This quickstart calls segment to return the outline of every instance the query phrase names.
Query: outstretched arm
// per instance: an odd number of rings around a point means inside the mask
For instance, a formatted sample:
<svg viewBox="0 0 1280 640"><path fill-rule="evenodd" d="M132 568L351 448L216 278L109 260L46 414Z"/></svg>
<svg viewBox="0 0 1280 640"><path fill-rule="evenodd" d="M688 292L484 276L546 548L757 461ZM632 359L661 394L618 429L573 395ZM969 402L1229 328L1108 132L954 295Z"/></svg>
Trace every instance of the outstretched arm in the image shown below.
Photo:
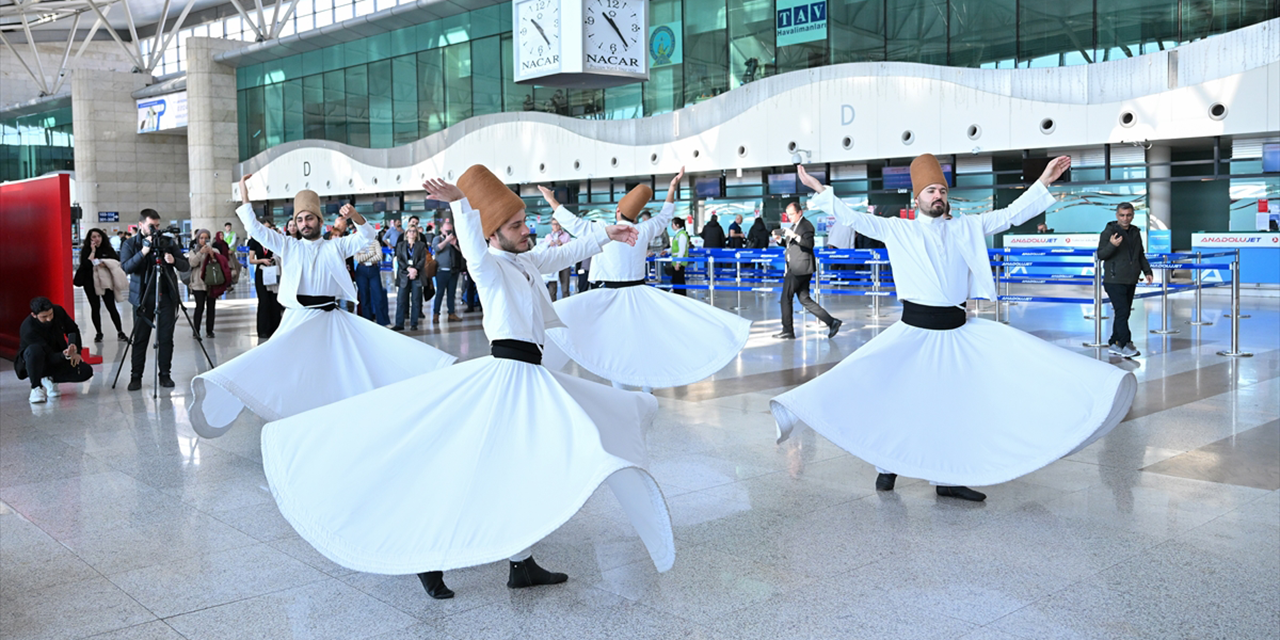
<svg viewBox="0 0 1280 640"><path fill-rule="evenodd" d="M493 264L493 258L488 251L488 242L483 231L483 224L479 211L472 208L462 191L457 186L437 178L425 180L423 187L427 194L427 199L449 202L453 213L455 234L457 245L463 256L467 260L469 273L476 282L482 284L491 281L498 274Z"/></svg>
<svg viewBox="0 0 1280 640"><path fill-rule="evenodd" d="M268 249L279 254L283 257L286 253L290 238L284 234L276 233L258 221L249 199L247 182L253 174L244 174L240 180L239 188L242 199L242 205L236 209L236 213L250 236Z"/></svg>
<svg viewBox="0 0 1280 640"><path fill-rule="evenodd" d="M797 165L797 174L803 184L816 192L816 195L809 199L808 206L828 213L835 216L838 222L865 236L884 241L893 235L894 227L901 224L901 220L881 218L870 214L856 212L834 194L834 190L827 187L815 178L807 173L802 165Z"/></svg>
<svg viewBox="0 0 1280 640"><path fill-rule="evenodd" d="M554 210L554 218L565 231L577 238L591 234L594 223L578 216L570 211L557 201L552 190L539 185L539 190L548 204Z"/></svg>
<svg viewBox="0 0 1280 640"><path fill-rule="evenodd" d="M1055 198L1048 192L1048 186L1058 179L1070 167L1071 161L1070 156L1060 156L1049 163L1039 179L1022 195L1007 208L980 215L985 235L991 235L1002 232L1013 226L1021 224L1040 214L1055 202Z"/></svg>
<svg viewBox="0 0 1280 640"><path fill-rule="evenodd" d="M340 254L345 258L354 256L376 238L376 231L351 204L345 204L341 209L339 215L350 223L356 223L356 234L342 237L335 241L338 245Z"/></svg>

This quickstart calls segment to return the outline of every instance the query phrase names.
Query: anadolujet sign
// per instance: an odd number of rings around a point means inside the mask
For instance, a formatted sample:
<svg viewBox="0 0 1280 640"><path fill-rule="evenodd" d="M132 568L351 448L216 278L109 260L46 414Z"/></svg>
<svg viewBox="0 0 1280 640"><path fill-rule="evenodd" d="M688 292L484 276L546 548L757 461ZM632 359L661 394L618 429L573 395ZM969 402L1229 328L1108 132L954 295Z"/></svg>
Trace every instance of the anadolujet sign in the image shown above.
<svg viewBox="0 0 1280 640"><path fill-rule="evenodd" d="M1198 247L1245 248L1280 248L1280 234L1272 233L1206 233L1202 234L1192 234L1192 245Z"/></svg>

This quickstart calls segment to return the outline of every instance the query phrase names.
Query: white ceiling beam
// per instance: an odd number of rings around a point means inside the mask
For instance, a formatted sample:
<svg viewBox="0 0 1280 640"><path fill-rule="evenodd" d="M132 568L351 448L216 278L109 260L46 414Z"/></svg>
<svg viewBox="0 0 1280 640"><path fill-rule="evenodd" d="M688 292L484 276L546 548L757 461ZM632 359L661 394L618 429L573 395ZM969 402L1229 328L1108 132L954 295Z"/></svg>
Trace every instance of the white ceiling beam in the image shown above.
<svg viewBox="0 0 1280 640"><path fill-rule="evenodd" d="M140 58L119 36L114 29L110 27L100 7L92 0L85 0L87 4L91 7L100 20L107 25L107 32L116 42L140 72L144 67Z"/></svg>
<svg viewBox="0 0 1280 640"><path fill-rule="evenodd" d="M125 10L126 20L131 37L131 41L136 49L136 59L141 61L145 54L142 50L142 39L139 38L136 27L136 23L133 19L129 2L128 0L121 0Z"/></svg>
<svg viewBox="0 0 1280 640"><path fill-rule="evenodd" d="M261 29L259 29L241 3L237 0L231 0L231 2L241 16L244 23L248 24L254 32L259 40L265 40L267 39Z"/></svg>
<svg viewBox="0 0 1280 640"><path fill-rule="evenodd" d="M18 51L13 46L5 35L3 31L0 31L0 40L11 52L22 65L29 75L38 85L43 86L42 80L38 77Z"/></svg>
<svg viewBox="0 0 1280 640"><path fill-rule="evenodd" d="M73 22L66 45L58 70L58 74L54 81L54 85L49 95L55 95L60 88L67 73L67 64L74 44L80 18L80 13L74 15Z"/></svg>
<svg viewBox="0 0 1280 640"><path fill-rule="evenodd" d="M289 7L282 20L278 22L274 30L268 39L275 39L279 37L284 27L293 16L299 3L299 0L292 0Z"/></svg>
<svg viewBox="0 0 1280 640"><path fill-rule="evenodd" d="M189 13L195 4L195 0L188 0L178 19L171 28L168 36L166 36L159 49L156 50L155 55L150 62L152 68L147 71L153 70L156 65L161 59L161 55L182 28Z"/></svg>
<svg viewBox="0 0 1280 640"><path fill-rule="evenodd" d="M168 12L171 4L171 0L164 0L162 11L160 14L153 39L151 52L149 56L143 59L147 62L146 71L149 73L155 66L157 60L159 60L163 51L161 45L164 35ZM127 3L130 0L123 0Z"/></svg>
<svg viewBox="0 0 1280 640"><path fill-rule="evenodd" d="M265 12L262 0L255 0L256 7L259 21L259 33L266 34L268 31L265 20Z"/></svg>
<svg viewBox="0 0 1280 640"><path fill-rule="evenodd" d="M31 32L27 16L24 13L21 17L24 31L32 53L38 74L37 81L41 89L43 95L49 95L49 89L46 76L39 54L38 49Z"/></svg>

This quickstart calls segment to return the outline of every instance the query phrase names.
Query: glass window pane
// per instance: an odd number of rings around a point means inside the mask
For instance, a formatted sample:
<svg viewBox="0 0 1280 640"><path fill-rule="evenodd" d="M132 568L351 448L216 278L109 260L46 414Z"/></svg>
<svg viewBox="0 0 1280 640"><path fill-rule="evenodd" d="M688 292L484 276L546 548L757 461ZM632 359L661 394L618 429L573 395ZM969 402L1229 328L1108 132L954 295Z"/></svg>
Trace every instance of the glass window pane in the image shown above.
<svg viewBox="0 0 1280 640"><path fill-rule="evenodd" d="M749 0L742 2L731 2L728 11L729 48L730 64L730 88L735 88L743 84L771 75L774 61L775 35L775 19L774 2L770 0Z"/></svg>
<svg viewBox="0 0 1280 640"><path fill-rule="evenodd" d="M1132 57L1143 54L1142 44L1159 43L1175 47L1178 37L1178 3L1165 0L1126 0L1122 2L1106 2L1097 4L1096 23L1097 34L1095 46L1103 59L1114 59L1119 56Z"/></svg>
<svg viewBox="0 0 1280 640"><path fill-rule="evenodd" d="M652 70L648 82L643 83L643 94L644 116L650 116L671 112L684 106L682 93L683 79L683 65L673 65Z"/></svg>
<svg viewBox="0 0 1280 640"><path fill-rule="evenodd" d="M502 111L502 81L501 48L499 37L492 36L471 41L471 51L473 74L472 80L474 115L498 113Z"/></svg>
<svg viewBox="0 0 1280 640"><path fill-rule="evenodd" d="M979 67L985 64L1011 61L1016 58L1017 16L1016 0L951 0L950 45L950 66Z"/></svg>
<svg viewBox="0 0 1280 640"><path fill-rule="evenodd" d="M448 127L458 123L472 115L471 54L470 43L464 43L448 46L443 49L444 54L446 123Z"/></svg>
<svg viewBox="0 0 1280 640"><path fill-rule="evenodd" d="M416 55L399 56L391 60L392 70L393 130L393 145L398 146L411 143L419 139L418 122L418 76Z"/></svg>
<svg viewBox="0 0 1280 640"><path fill-rule="evenodd" d="M266 148L265 142L266 138L266 125L263 102L263 87L254 87L245 91L246 129L247 140L245 157L251 157L259 153Z"/></svg>
<svg viewBox="0 0 1280 640"><path fill-rule="evenodd" d="M369 148L370 142L369 82L367 65L357 65L346 68L344 72L347 118L347 143L354 146Z"/></svg>
<svg viewBox="0 0 1280 640"><path fill-rule="evenodd" d="M391 60L384 60L368 64L370 148L387 148L393 146L393 113Z"/></svg>
<svg viewBox="0 0 1280 640"><path fill-rule="evenodd" d="M324 76L317 74L302 78L303 92L304 136L307 139L325 139L325 117Z"/></svg>
<svg viewBox="0 0 1280 640"><path fill-rule="evenodd" d="M513 75L513 42L512 37L506 36L501 39L501 68L503 75L503 111L531 111L535 109L533 98L533 88L529 85L522 85L515 83Z"/></svg>
<svg viewBox="0 0 1280 640"><path fill-rule="evenodd" d="M1018 59L1021 66L1035 66L1056 65L1061 53L1071 51L1084 52L1093 50L1093 13L1091 4L1065 2L1059 3L1021 2L1019 9L1019 46Z"/></svg>
<svg viewBox="0 0 1280 640"><path fill-rule="evenodd" d="M418 53L418 107L419 135L424 137L441 130L445 127L444 76L442 54L442 49L434 49Z"/></svg>
<svg viewBox="0 0 1280 640"><path fill-rule="evenodd" d="M602 116L604 109L604 90L569 90L567 97L567 115L573 117L595 119Z"/></svg>
<svg viewBox="0 0 1280 640"><path fill-rule="evenodd" d="M886 0L886 12L887 56L889 60L942 65L947 65L947 0Z"/></svg>
<svg viewBox="0 0 1280 640"><path fill-rule="evenodd" d="M604 99L605 119L626 119L643 117L642 102L642 85L634 83L617 87L606 89Z"/></svg>
<svg viewBox="0 0 1280 640"><path fill-rule="evenodd" d="M346 94L345 89L345 74L341 69L324 73L323 87L325 99L324 101L325 139L342 143L347 143Z"/></svg>
<svg viewBox="0 0 1280 640"><path fill-rule="evenodd" d="M1262 22L1277 16L1276 10L1268 8L1268 3L1254 0L1182 0L1181 31L1181 39L1185 42L1231 31L1245 26Z"/></svg>
<svg viewBox="0 0 1280 640"><path fill-rule="evenodd" d="M685 4L684 23L685 46L684 57L684 97L682 106L692 104L715 96L728 90L728 51L725 4L723 0L700 0Z"/></svg>
<svg viewBox="0 0 1280 640"><path fill-rule="evenodd" d="M304 123L303 88L301 79L296 79L283 82L283 102L282 106L284 117L284 142L304 139Z"/></svg>

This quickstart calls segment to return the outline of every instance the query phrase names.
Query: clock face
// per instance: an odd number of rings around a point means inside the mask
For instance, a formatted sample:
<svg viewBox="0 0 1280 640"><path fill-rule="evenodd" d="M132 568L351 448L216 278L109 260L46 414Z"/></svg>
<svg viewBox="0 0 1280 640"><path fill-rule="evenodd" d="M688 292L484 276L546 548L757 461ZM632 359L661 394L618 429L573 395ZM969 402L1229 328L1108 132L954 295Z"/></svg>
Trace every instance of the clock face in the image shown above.
<svg viewBox="0 0 1280 640"><path fill-rule="evenodd" d="M583 7L583 36L584 69L591 71L605 71L632 74L643 74L647 72L647 52L645 46L647 38L647 22L648 5L644 0L585 0Z"/></svg>
<svg viewBox="0 0 1280 640"><path fill-rule="evenodd" d="M514 29L515 35L515 57L516 73L518 78L533 77L558 71L561 64L561 7L560 0L525 0L517 3Z"/></svg>

